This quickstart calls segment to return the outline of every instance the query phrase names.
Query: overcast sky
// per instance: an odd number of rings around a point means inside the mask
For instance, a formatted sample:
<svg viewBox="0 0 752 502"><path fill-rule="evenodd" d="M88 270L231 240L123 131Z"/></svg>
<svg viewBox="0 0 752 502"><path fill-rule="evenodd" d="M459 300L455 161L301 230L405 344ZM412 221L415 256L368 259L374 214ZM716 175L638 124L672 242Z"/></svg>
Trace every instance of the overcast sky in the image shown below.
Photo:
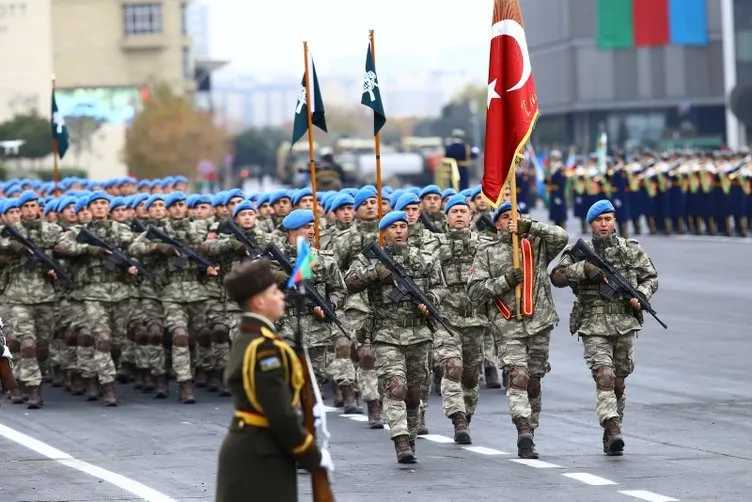
<svg viewBox="0 0 752 502"><path fill-rule="evenodd" d="M421 69L449 67L472 70L480 60L487 63L489 30L491 23L493 0L382 0L371 2L359 0L203 0L210 8L210 51L213 57L231 60L231 71L271 74L298 74L302 60L302 40L308 40L318 70L336 73L342 65L363 58L368 42L368 29L375 29L377 63L383 58L381 65L404 67L414 65Z"/></svg>

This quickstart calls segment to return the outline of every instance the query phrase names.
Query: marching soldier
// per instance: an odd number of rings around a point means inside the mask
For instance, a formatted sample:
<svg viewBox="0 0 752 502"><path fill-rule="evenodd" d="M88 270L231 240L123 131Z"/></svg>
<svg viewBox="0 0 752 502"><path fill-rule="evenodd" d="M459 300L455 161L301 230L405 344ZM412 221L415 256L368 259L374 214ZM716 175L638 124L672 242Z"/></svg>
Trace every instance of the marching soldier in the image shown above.
<svg viewBox="0 0 752 502"><path fill-rule="evenodd" d="M551 162L549 174L546 180L547 189L549 196L549 220L556 225L566 228L567 215L566 196L566 188L567 180L566 175L562 161L562 155L560 151L555 150L550 153Z"/></svg>
<svg viewBox="0 0 752 502"><path fill-rule="evenodd" d="M296 502L298 498L296 464L312 472L318 468L335 469L328 450L318 448L312 435L304 429L296 409L300 403L300 393L305 382L304 370L293 349L276 334L274 323L284 315L285 305L284 294L277 288L277 279L270 263L264 259L253 262L247 262L229 272L225 280L225 286L230 299L243 309L240 331L233 345L224 378L231 393L236 411L220 450L217 483L216 502L244 502L250 500L261 502Z"/></svg>
<svg viewBox="0 0 752 502"><path fill-rule="evenodd" d="M560 260L551 273L551 280L555 287L571 287L577 297L570 315L570 332L582 338L585 350L585 359L595 381L598 419L603 429L603 451L608 455L622 455L624 446L621 428L626 401L625 390L625 380L633 371L635 362L634 357L635 337L641 328L643 320L639 299L621 300L608 300L600 294L600 285L604 280L603 271L588 262L576 260L569 251L565 251ZM592 205L587 214L587 220L592 230L592 238L585 243L591 247L606 261L610 263L638 290L648 299L658 290L657 273L650 258L637 242L619 237L615 234L616 222L615 209L610 202L602 200Z"/></svg>

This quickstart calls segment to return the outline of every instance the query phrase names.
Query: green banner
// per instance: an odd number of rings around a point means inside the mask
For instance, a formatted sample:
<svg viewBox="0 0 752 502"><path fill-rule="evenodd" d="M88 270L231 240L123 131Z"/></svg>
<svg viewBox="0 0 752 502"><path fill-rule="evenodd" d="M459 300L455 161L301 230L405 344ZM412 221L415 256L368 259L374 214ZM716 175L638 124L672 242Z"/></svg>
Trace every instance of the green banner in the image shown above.
<svg viewBox="0 0 752 502"><path fill-rule="evenodd" d="M634 44L634 31L632 5L632 0L597 0L597 47L600 49L615 49L632 47Z"/></svg>

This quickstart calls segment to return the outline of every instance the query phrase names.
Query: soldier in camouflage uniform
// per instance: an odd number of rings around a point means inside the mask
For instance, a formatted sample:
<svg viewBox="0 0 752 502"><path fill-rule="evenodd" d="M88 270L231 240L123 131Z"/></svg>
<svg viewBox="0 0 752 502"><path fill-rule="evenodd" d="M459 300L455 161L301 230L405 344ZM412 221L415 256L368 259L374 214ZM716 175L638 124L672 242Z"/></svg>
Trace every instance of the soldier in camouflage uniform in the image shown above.
<svg viewBox="0 0 752 502"><path fill-rule="evenodd" d="M347 322L360 345L357 351L358 365L356 379L361 398L366 404L368 412L368 426L373 429L383 428L382 403L375 366L375 353L372 345L373 317L365 291L348 297L344 309ZM378 238L378 203L376 190L371 187L365 187L357 191L353 199L353 207L356 213L356 219L350 227L336 234L333 240L335 255L340 271L346 272L364 248ZM344 346L340 345L339 350L335 350L335 359L347 359Z"/></svg>
<svg viewBox="0 0 752 502"><path fill-rule="evenodd" d="M621 428L626 400L625 391L625 381L634 369L634 347L636 335L641 328L643 320L640 302L635 297L628 301L618 300L610 301L601 296L599 286L604 280L603 272L595 266L585 261L578 261L566 250L550 276L553 284L558 287L570 286L577 297L570 317L570 332L578 334L583 339L585 359L595 381L598 421L604 429L603 440L603 451L610 455L621 455L624 447ZM603 260L612 264L629 283L649 299L658 289L657 272L650 258L636 241L618 237L615 232L616 224L615 209L609 201L597 201L589 210L585 218L592 228L592 238L586 242Z"/></svg>
<svg viewBox="0 0 752 502"><path fill-rule="evenodd" d="M332 325L323 321L324 313L320 307L314 305L306 298L304 310L299 312L294 298L290 295L287 300L286 315L277 322L281 337L293 342L297 328L299 315L304 336L304 343L308 348L313 370L318 381L323 381L329 375L329 349L333 344L337 347L343 343L339 341L341 333L334 333ZM313 278L309 280L309 284L317 289L323 298L330 302L334 310L340 309L344 306L347 294L342 274L338 267L333 253L329 251L322 251L311 248L318 256L318 263L313 270ZM309 210L296 209L288 214L282 222L289 236L282 250L292 264L297 256L297 238L302 235L310 244L314 237L314 213ZM348 366L336 366L337 371L332 376L342 392L346 413L358 413L355 396L355 369L351 362ZM280 287L285 287L289 278L286 273L280 273Z"/></svg>
<svg viewBox="0 0 752 502"><path fill-rule="evenodd" d="M49 353L49 345L53 337L55 324L55 304L57 296L53 282L56 277L54 273L43 268L39 264L29 265L30 252L19 242L10 238L1 238L0 243L0 253L9 257L7 264L7 283L4 293L5 304L10 308L10 317L12 324L12 335L20 356L14 372L18 381L28 394L28 409L39 409L43 404L41 392L42 376L40 364L46 364ZM40 221L40 209L37 195L31 191L24 191L18 198L17 202L21 215L20 224L13 225L19 233L50 256L54 247L62 241L62 231L58 225ZM20 391L16 390L12 396L14 404L24 402Z"/></svg>
<svg viewBox="0 0 752 502"><path fill-rule="evenodd" d="M502 367L508 379L507 398L511 416L518 432L517 448L519 458L538 458L533 439L534 431L538 426L541 409L541 380L550 369L549 356L550 335L559 318L555 310L546 268L568 243L568 234L561 227L523 219L514 222L511 218L511 204L507 202L499 206L494 215L494 221L500 233L499 240L480 249L475 257L467 287L468 296L473 303L493 301L497 307L491 316ZM520 239L522 269L513 268L512 233L526 234L526 238ZM516 305L515 288L519 283L523 290L520 309L522 316L520 320L513 314Z"/></svg>
<svg viewBox="0 0 752 502"><path fill-rule="evenodd" d="M347 272L346 281L349 291L353 293L368 290L375 322L373 340L379 384L384 393L385 412L399 463L415 463L415 445L420 417L421 388L428 377L428 362L432 344L433 333L428 326L426 316L428 312L425 304L417 305L407 298L395 303L389 298L395 279L378 260L372 260L360 254ZM407 215L402 211L393 211L382 218L378 226L385 234L385 249L406 271L434 304L438 305L446 293L445 285L439 260L429 254L407 244L408 232Z"/></svg>
<svg viewBox="0 0 752 502"><path fill-rule="evenodd" d="M334 237L339 233L349 228L353 223L355 217L354 204L354 198L346 193L341 193L334 196L328 206L331 212L334 216L334 222L320 235L321 244L321 248L325 250L334 250L335 246L335 241Z"/></svg>
<svg viewBox="0 0 752 502"><path fill-rule="evenodd" d="M117 406L117 399L113 383L117 372L116 362L119 358L121 348L126 337L130 289L122 287L127 276L125 271L118 269L110 270L105 267L108 250L76 241L76 230L71 229L64 240L54 248L61 255L73 257L86 257L77 276L80 281L81 295L86 313L86 329L82 329L78 338L79 368L87 385L90 400L97 394L96 381L97 377L105 406ZM92 220L87 226L91 232L111 244L126 250L135 237L126 224L108 220L110 196L97 190L87 198L86 204L92 214ZM137 275L136 267L129 267L127 274Z"/></svg>
<svg viewBox="0 0 752 502"><path fill-rule="evenodd" d="M442 210L441 190L438 185L432 184L423 188L420 193L421 214L423 218L429 222L440 232L446 232L447 226L445 216Z"/></svg>
<svg viewBox="0 0 752 502"><path fill-rule="evenodd" d="M485 305L471 302L465 291L475 254L480 247L489 243L490 239L470 230L471 214L469 204L463 195L450 197L445 207L448 232L438 236L439 246L437 252L446 281L448 292L442 306L442 310L451 326L455 329L453 333L448 333L444 330L439 331L434 342L434 361L442 369L437 373L442 376L440 383L444 414L453 421L455 442L459 444L471 444L468 425L477 405L479 390L478 378L482 359L482 342L488 321Z"/></svg>

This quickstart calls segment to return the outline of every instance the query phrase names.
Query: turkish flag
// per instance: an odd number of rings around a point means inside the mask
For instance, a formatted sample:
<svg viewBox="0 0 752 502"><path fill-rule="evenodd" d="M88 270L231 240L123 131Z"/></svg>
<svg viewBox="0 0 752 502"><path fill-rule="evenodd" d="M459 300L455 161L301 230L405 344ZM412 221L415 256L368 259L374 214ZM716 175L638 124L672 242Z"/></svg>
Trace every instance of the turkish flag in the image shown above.
<svg viewBox="0 0 752 502"><path fill-rule="evenodd" d="M485 141L484 170L482 181L482 193L492 206L497 207L502 203L502 189L519 158L524 159L521 153L522 148L528 141L538 115L538 101L530 61L519 2L519 0L495 0L490 45L490 53Z"/></svg>

